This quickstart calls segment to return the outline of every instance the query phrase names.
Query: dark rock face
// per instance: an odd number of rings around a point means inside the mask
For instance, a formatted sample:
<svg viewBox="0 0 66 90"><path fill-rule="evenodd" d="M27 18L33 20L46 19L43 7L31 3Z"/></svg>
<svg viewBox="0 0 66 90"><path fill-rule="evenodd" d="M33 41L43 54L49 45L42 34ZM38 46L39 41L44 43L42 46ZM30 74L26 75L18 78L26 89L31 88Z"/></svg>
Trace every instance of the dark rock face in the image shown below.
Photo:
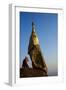
<svg viewBox="0 0 66 90"><path fill-rule="evenodd" d="M29 68L24 68L26 69L22 68L20 70L20 78L26 77L24 78L29 77L37 77L48 76L44 73L46 72L41 71L43 70Z"/></svg>

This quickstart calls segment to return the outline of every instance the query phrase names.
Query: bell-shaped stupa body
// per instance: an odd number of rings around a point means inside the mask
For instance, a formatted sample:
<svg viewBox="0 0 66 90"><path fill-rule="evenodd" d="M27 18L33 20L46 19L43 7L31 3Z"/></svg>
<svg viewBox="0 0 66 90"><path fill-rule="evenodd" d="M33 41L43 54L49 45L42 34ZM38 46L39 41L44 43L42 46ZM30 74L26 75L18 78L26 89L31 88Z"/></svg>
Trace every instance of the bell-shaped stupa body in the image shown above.
<svg viewBox="0 0 66 90"><path fill-rule="evenodd" d="M45 63L45 61L42 55L39 43L39 40L36 34L35 29L35 25L32 21L32 32L30 38L28 49L28 54L29 54L32 61L32 66L33 68L43 70L46 74L47 76L47 67Z"/></svg>

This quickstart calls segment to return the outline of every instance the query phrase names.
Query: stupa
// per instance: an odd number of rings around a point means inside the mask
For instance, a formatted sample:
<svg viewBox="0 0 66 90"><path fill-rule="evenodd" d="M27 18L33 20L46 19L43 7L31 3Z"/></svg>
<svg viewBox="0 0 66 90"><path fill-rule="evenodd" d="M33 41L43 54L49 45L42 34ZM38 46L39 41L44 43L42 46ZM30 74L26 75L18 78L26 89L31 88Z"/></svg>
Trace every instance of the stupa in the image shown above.
<svg viewBox="0 0 66 90"><path fill-rule="evenodd" d="M28 53L30 56L32 63L32 65L33 69L37 69L42 70L45 74L46 76L47 74L47 65L46 64L43 56L41 50L38 37L35 30L35 25L33 21L32 23L32 32L30 37L28 49Z"/></svg>

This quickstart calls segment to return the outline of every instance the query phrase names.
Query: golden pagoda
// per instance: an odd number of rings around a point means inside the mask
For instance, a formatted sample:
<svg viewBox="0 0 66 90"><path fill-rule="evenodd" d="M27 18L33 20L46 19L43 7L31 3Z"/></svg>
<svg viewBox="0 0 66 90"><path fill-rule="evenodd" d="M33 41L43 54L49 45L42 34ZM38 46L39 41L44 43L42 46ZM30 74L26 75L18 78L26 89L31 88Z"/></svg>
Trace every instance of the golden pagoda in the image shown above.
<svg viewBox="0 0 66 90"><path fill-rule="evenodd" d="M43 71L45 74L46 76L47 74L47 67L45 63L44 57L42 55L40 47L39 40L36 34L35 29L35 25L33 21L32 23L32 32L30 37L28 49L28 53L30 56L32 62L32 66L34 70L35 69Z"/></svg>

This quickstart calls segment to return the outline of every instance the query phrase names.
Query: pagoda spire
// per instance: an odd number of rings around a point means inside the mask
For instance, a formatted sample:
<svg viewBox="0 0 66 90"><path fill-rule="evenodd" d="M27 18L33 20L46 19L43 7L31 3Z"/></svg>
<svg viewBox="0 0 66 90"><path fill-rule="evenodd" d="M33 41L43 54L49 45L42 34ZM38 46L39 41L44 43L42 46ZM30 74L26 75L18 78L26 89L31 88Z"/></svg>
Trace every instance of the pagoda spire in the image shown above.
<svg viewBox="0 0 66 90"><path fill-rule="evenodd" d="M41 52L41 49L40 48L38 36L36 34L35 29L35 25L33 21L32 24L32 32L30 38L28 49L28 54L29 54L32 61L32 67L36 69L40 69L41 71L45 72L46 76L47 74L47 67L45 63L45 61Z"/></svg>
<svg viewBox="0 0 66 90"><path fill-rule="evenodd" d="M39 45L39 41L37 35L35 31L35 25L33 21L32 23L32 31L29 42L28 51L30 51L30 50L33 46L34 45Z"/></svg>

